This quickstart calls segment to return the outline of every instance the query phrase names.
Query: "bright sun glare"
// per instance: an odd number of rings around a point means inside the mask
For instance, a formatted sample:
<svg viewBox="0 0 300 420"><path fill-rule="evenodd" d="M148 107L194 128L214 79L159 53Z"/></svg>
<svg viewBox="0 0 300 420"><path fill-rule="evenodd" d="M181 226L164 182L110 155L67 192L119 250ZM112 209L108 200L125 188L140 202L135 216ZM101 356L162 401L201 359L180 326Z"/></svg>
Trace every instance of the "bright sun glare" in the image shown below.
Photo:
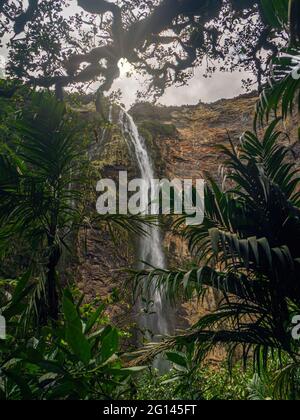
<svg viewBox="0 0 300 420"><path fill-rule="evenodd" d="M134 67L129 63L127 59L122 58L119 62L118 65L118 66L120 70L120 77L125 76L129 73L132 73L134 71Z"/></svg>

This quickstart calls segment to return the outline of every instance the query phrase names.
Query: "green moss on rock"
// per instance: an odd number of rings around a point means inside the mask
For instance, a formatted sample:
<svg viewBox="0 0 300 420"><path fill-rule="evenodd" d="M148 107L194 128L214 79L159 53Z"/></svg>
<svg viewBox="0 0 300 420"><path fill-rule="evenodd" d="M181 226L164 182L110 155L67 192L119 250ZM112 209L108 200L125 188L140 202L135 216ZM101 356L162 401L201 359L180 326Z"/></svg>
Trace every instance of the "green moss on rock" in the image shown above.
<svg viewBox="0 0 300 420"><path fill-rule="evenodd" d="M175 125L171 124L163 124L157 121L145 121L141 124L140 129L143 133L147 132L151 134L151 137L157 138L158 137L172 137L176 136L177 132Z"/></svg>

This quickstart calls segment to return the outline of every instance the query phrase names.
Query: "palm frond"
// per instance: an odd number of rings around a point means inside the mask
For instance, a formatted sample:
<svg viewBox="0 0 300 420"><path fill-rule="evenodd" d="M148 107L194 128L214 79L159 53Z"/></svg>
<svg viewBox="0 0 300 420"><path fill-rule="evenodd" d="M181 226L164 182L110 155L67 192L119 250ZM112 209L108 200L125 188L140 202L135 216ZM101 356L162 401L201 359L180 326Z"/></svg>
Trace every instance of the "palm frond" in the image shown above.
<svg viewBox="0 0 300 420"><path fill-rule="evenodd" d="M300 387L300 363L291 363L286 366L278 371L275 376L274 383L274 397L279 400L289 399L294 400L299 399Z"/></svg>
<svg viewBox="0 0 300 420"><path fill-rule="evenodd" d="M257 106L256 110L255 127L259 122L262 126L266 120L267 122L270 117L276 116L279 110L282 118L286 119L295 109L298 113L300 109L300 49L295 47L290 47L277 58L273 61L273 75L269 80L268 85L261 94Z"/></svg>

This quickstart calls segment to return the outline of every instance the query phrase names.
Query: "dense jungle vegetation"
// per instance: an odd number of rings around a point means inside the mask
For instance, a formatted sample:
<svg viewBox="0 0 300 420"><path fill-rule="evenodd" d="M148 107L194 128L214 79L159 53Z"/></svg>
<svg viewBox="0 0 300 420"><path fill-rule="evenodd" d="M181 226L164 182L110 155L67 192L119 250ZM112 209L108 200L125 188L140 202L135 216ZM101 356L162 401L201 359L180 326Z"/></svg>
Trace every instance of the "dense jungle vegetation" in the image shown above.
<svg viewBox="0 0 300 420"><path fill-rule="evenodd" d="M0 33L3 44L8 33L12 34L6 71L0 82L0 315L6 321L7 337L0 340L0 399L5 400L118 400L173 399L196 400L299 400L300 396L300 180L297 163L281 129L292 114L296 119L300 106L300 0L181 1L177 0L112 2L85 0L77 0L84 13L68 18L59 15L67 2L29 0L27 7L20 1L0 1ZM246 132L237 146L232 141L216 150L223 162L223 179L221 183L207 173L205 192L205 219L200 226L184 226L184 217L173 217L166 222L188 242L194 265L187 272L183 266L166 270L153 267L138 272L129 267L132 290L155 287L163 291L172 306L204 295L212 287L220 297L218 307L211 314L202 317L187 331L140 348L127 343L130 332L115 327L105 313L110 303L100 299L88 302L78 291L76 280L65 275L64 268L80 230L107 226L112 234L141 236L153 221L142 216L109 215L101 216L89 205L95 189L88 153L92 121L80 120L72 106L74 88L82 94L87 83L100 80L100 87L93 96L99 115L98 123L104 129L109 125L101 112L103 97L118 76L118 62L122 57L134 64L136 71L149 74L148 94L157 99L170 84L188 82L190 72L206 56L208 64L207 73L212 73L217 62L223 70L246 69L252 71L260 91L252 132ZM216 367L210 365L208 355L216 348L224 348L224 363ZM156 357L168 360L170 369L162 374L152 366ZM238 60L230 54L231 47L236 48Z"/></svg>

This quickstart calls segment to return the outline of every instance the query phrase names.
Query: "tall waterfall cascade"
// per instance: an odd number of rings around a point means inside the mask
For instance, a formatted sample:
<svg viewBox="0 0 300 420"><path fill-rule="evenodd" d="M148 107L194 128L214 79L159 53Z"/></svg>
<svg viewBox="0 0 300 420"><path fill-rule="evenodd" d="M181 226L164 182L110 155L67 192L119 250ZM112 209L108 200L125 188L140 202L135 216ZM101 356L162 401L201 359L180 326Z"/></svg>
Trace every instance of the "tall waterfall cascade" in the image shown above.
<svg viewBox="0 0 300 420"><path fill-rule="evenodd" d="M125 110L121 109L119 117L119 125L123 135L127 142L129 142L134 152L141 178L145 181L146 189L141 195L142 197L141 208L147 208L148 204L148 195L155 177L155 172L153 163L145 142L143 138L139 133L138 128L133 119ZM147 297L151 303L149 313L145 312L140 322L140 328L147 332L151 332L152 338L156 339L162 335L169 335L172 331L172 317L170 307L159 290L153 286L150 289L150 296ZM147 235L140 238L138 250L138 257L139 261L143 261L157 268L165 268L166 264L162 245L161 234L159 226L155 224L146 227ZM140 262L139 269L145 268L144 264Z"/></svg>

